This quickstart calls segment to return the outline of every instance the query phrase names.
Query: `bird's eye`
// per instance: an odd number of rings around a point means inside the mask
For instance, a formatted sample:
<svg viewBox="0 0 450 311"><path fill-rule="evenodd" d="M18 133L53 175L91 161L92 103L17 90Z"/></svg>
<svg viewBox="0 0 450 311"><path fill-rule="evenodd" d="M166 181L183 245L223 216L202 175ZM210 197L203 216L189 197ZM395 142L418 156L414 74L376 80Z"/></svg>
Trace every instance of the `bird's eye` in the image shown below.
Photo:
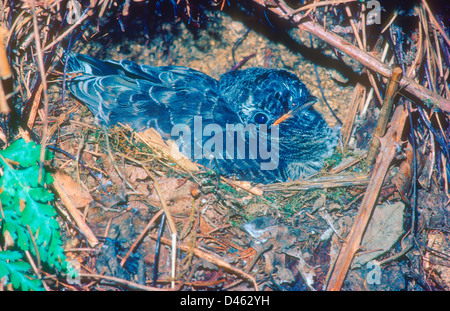
<svg viewBox="0 0 450 311"><path fill-rule="evenodd" d="M259 112L255 114L254 118L254 122L258 124L265 124L267 123L269 119L267 115L265 113Z"/></svg>

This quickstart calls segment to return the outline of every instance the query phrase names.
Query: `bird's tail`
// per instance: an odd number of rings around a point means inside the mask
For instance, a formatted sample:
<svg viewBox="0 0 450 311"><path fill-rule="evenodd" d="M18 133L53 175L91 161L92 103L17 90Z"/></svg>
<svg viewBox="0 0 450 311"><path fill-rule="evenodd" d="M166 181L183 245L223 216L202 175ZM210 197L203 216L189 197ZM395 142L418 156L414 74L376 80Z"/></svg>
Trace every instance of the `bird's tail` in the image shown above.
<svg viewBox="0 0 450 311"><path fill-rule="evenodd" d="M67 71L70 73L80 73L92 75L96 76L113 75L119 73L118 67L115 66L114 62L106 61L99 60L89 56L81 54L75 53L69 53L67 56Z"/></svg>

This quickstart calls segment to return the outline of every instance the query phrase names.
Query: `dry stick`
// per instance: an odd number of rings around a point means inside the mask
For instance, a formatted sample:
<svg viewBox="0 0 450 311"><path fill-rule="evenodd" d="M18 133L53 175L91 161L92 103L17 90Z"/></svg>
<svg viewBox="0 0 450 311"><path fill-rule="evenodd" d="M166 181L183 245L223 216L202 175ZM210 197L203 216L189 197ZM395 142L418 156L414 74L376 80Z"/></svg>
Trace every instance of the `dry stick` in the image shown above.
<svg viewBox="0 0 450 311"><path fill-rule="evenodd" d="M325 31L320 27L318 27L311 22L306 22L298 26L308 31L347 54L351 57L357 60L362 64L385 77L390 77L393 71L386 65L374 57L362 51L356 47L350 44L332 32ZM420 99L425 102L426 105L431 104L436 106L447 112L450 112L450 100L442 97L434 93L423 86L404 76L400 81L400 87L402 88L402 92L406 92Z"/></svg>
<svg viewBox="0 0 450 311"><path fill-rule="evenodd" d="M26 250L25 253L29 263L31 265L32 269L37 276L39 280L40 279L42 278L40 271L40 267L39 269L38 267L34 261L32 256L29 250Z"/></svg>
<svg viewBox="0 0 450 311"><path fill-rule="evenodd" d="M8 61L3 40L3 35L4 31L5 31L3 27L0 27L0 79L2 80L10 78L12 74L11 75L11 70ZM6 97L1 80L0 82L0 113L7 114L11 111L7 103Z"/></svg>
<svg viewBox="0 0 450 311"><path fill-rule="evenodd" d="M152 172L148 170L146 166L141 163L141 165L152 180L156 191L159 198L164 211L166 214L169 226L172 234L176 234L177 233L176 226L172 217L170 211L164 198L159 184L156 178Z"/></svg>
<svg viewBox="0 0 450 311"><path fill-rule="evenodd" d="M434 77L435 76L434 65L431 49L431 43L429 35L428 20L427 22L425 11L422 7L419 11L419 18L426 22L422 22L422 25L424 29L424 35L426 50L426 55L427 61L425 65L426 65L428 69L429 85L435 92L436 90L436 85Z"/></svg>
<svg viewBox="0 0 450 311"><path fill-rule="evenodd" d="M348 111L345 118L342 129L341 128L342 142L345 150L347 148L353 128L355 118L361 102L365 97L366 92L365 88L362 84L358 83L355 87L351 101L350 109Z"/></svg>
<svg viewBox="0 0 450 311"><path fill-rule="evenodd" d="M358 29L353 18L353 16L349 6L347 5L346 4L345 8L347 15L350 21L351 27L352 29L358 45L360 49L364 49L364 45L360 37Z"/></svg>
<svg viewBox="0 0 450 311"><path fill-rule="evenodd" d="M100 279L108 280L118 284L121 284L133 289L147 291L168 291L168 289L165 289L159 288L143 285L112 276L103 275L99 274L90 274L80 273L80 277L89 278Z"/></svg>
<svg viewBox="0 0 450 311"><path fill-rule="evenodd" d="M38 248L36 242L36 241L30 226L28 225L27 224L27 229L35 251L37 262L37 264L35 263L31 254L28 250L26 251L25 252L29 262L38 278L39 279L41 280L43 285L46 291L50 290L49 289L46 283L42 278L41 271L42 266L41 265L41 261Z"/></svg>
<svg viewBox="0 0 450 311"><path fill-rule="evenodd" d="M30 226L27 223L27 229L35 251L37 262L37 268L39 279L40 277L41 279L39 270L40 271L42 267L41 262L41 260L39 252L36 241Z"/></svg>
<svg viewBox="0 0 450 311"><path fill-rule="evenodd" d="M380 146L380 142L378 138L384 136L386 132L387 125L392 111L394 100L398 90L398 85L403 73L401 67L396 67L393 71L392 77L391 78L385 95L385 99L381 109L381 113L377 123L377 125L373 134L370 148L367 156L366 161L369 167L372 165Z"/></svg>
<svg viewBox="0 0 450 311"><path fill-rule="evenodd" d="M442 81L445 81L444 77L443 66L444 61L443 61L441 53L441 48L440 48L438 35L435 29L433 29L433 35L435 43L435 52L437 59L437 61L436 62L439 70L440 78L444 80ZM446 83L443 84L447 85Z"/></svg>
<svg viewBox="0 0 450 311"><path fill-rule="evenodd" d="M61 41L77 27L86 19L91 16L92 16L93 12L90 9L87 13L80 17L80 19L70 27L62 34L56 39L53 42L46 46L45 47L43 50L45 52L50 49L54 46Z"/></svg>
<svg viewBox="0 0 450 311"><path fill-rule="evenodd" d="M344 3L355 2L358 0L338 0L336 1L321 1L319 2L306 5L303 6L290 12L283 15L280 17L287 17L309 9L316 9L317 7L324 6L341 4Z"/></svg>
<svg viewBox="0 0 450 311"><path fill-rule="evenodd" d="M90 246L94 247L99 244L99 242L95 235L90 228L84 221L78 210L71 201L69 197L60 183L58 175L52 174L54 181L53 186L59 195L62 202L70 214L72 218L75 222L77 226L80 230L85 236Z"/></svg>
<svg viewBox="0 0 450 311"><path fill-rule="evenodd" d="M36 47L38 67L41 78L43 89L43 101L44 105L43 114L43 128L41 141L40 160L40 165L38 181L40 183L42 179L42 174L44 163L46 150L48 127L48 99L46 74L45 69L43 53L40 38L39 29L35 7L35 0L31 0L30 3L32 14L33 25L35 46Z"/></svg>
<svg viewBox="0 0 450 311"><path fill-rule="evenodd" d="M330 175L332 175L340 173L357 164L366 157L366 154L363 154L355 158L347 163L342 163L332 168L329 172Z"/></svg>
<svg viewBox="0 0 450 311"><path fill-rule="evenodd" d="M239 269L234 267L228 263L221 259L216 257L213 255L200 250L196 248L192 249L193 248L180 242L179 246L181 250L188 253L193 251L194 255L200 258L202 258L227 271L230 271L244 278L252 283L256 291L258 291L257 283L254 277L243 271ZM161 242L165 243L170 245L170 240L162 237ZM157 239L157 236L151 236L150 237L155 240Z"/></svg>
<svg viewBox="0 0 450 311"><path fill-rule="evenodd" d="M176 250L177 232L175 224L170 212L170 211L164 198L158 182L155 176L143 165L142 166L153 181L155 189L157 193L164 211L171 231L172 243L171 242L172 248L172 259L171 257L172 265L171 275L172 277L172 288L176 287L175 286L175 276Z"/></svg>
<svg viewBox="0 0 450 311"><path fill-rule="evenodd" d="M14 34L18 34L23 27L23 26L27 21L31 20L31 17L24 18L23 16L26 14L26 10L22 10L16 17L15 15L15 20L8 30L8 34L6 37L6 42L5 46L9 46L10 41L13 35ZM20 39L23 36L18 35ZM18 30L16 32L16 26ZM20 22L20 26L19 24Z"/></svg>
<svg viewBox="0 0 450 311"><path fill-rule="evenodd" d="M156 213L145 227L132 245L127 253L123 258L120 263L121 264L119 265L123 267L129 257L134 250L137 246L142 240L145 236L150 228L157 219L161 216L164 211L162 208L161 210Z"/></svg>
<svg viewBox="0 0 450 311"><path fill-rule="evenodd" d="M439 31L447 43L449 46L450 44L450 38L447 34L443 29L434 16L426 1L427 0L422 0L422 2L429 15L431 20L434 25Z"/></svg>
<svg viewBox="0 0 450 311"><path fill-rule="evenodd" d="M260 187L254 186L248 182L236 181L230 179L222 176L220 176L221 180L231 186L235 188L239 188L253 195L260 196L262 196L264 192L263 191Z"/></svg>
<svg viewBox="0 0 450 311"><path fill-rule="evenodd" d="M423 60L424 56L423 45L424 47L423 40L423 27L421 26L421 22L419 19L419 23L418 27L419 31L419 36L418 40L416 44L417 50L416 56L413 62L407 71L406 76L410 78L413 77L416 68L420 67L421 64Z"/></svg>
<svg viewBox="0 0 450 311"><path fill-rule="evenodd" d="M359 62L363 65L383 76L388 78L392 75L392 71L390 67L380 61L376 58L356 47L333 32L323 29L323 27L312 21L301 22L300 16L294 14L291 18L297 24L299 29L306 31L312 34L336 48ZM403 77L400 82L401 92L418 98L423 101L428 105L433 105L447 112L450 112L450 99L443 98L407 77ZM293 12L287 5L283 5L283 10L279 7L268 7L266 8L281 17L287 12ZM265 7L265 0L254 0L252 1L264 7ZM282 0L278 3L282 6Z"/></svg>
<svg viewBox="0 0 450 311"><path fill-rule="evenodd" d="M162 195L162 192L158 182L156 178L152 172L146 167L144 163L138 160L123 154L119 155L127 159L140 165L146 172L153 182L157 193L164 211L166 214L170 229L172 234L176 234L176 226L174 222L165 200Z"/></svg>
<svg viewBox="0 0 450 311"><path fill-rule="evenodd" d="M35 273L41 281L43 286L46 291L50 291L49 287L48 286L44 280L43 280L41 275L32 257L30 252L27 250L26 249L25 253L29 263L34 271Z"/></svg>
<svg viewBox="0 0 450 311"><path fill-rule="evenodd" d="M369 180L367 174L363 173L345 173L347 174L335 175L330 175L307 179L305 180L295 180L297 181L279 183L264 185L263 189L265 192L276 191L290 191L307 190L314 189L333 188L338 187L361 186L366 186Z"/></svg>
<svg viewBox="0 0 450 311"><path fill-rule="evenodd" d="M30 128L31 129L34 125L35 120L38 113L39 105L40 105L41 97L43 89L43 85L42 82L39 86L38 90L35 95L34 97L32 106L30 112L27 124L28 128Z"/></svg>
<svg viewBox="0 0 450 311"><path fill-rule="evenodd" d="M11 77L12 75L7 56L6 52L3 38L3 34L6 33L6 29L0 26L0 78L3 79L7 79Z"/></svg>
<svg viewBox="0 0 450 311"><path fill-rule="evenodd" d="M396 144L401 144L401 138L407 116L407 112L403 106L398 106L395 111L392 120L392 125L385 136L380 139L381 144L379 156L373 170L373 174L371 178L357 215L351 230L346 240L343 244L327 285L327 290L340 290L355 254L359 249L363 235L371 216L386 174L389 168L390 164L396 153Z"/></svg>
<svg viewBox="0 0 450 311"><path fill-rule="evenodd" d="M366 5L363 3L361 3L361 13L362 17L361 22L362 33L363 43L363 50L366 51L367 51L367 40L366 23L366 14L363 13L366 11Z"/></svg>
<svg viewBox="0 0 450 311"><path fill-rule="evenodd" d="M81 137L81 139L79 143L77 152L76 157L76 173L79 184L87 191L89 191L88 187L85 184L82 180L81 178L80 169L80 164L82 156L82 152L84 148L85 142L85 132L82 132ZM83 217L83 219L85 219L88 211L88 208L86 208Z"/></svg>

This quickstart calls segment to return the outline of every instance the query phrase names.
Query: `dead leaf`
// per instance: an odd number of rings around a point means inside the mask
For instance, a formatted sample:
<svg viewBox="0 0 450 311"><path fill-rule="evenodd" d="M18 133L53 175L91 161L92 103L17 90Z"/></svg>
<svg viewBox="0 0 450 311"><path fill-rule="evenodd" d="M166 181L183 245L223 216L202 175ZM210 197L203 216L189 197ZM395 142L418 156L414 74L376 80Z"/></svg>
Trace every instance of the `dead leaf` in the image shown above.
<svg viewBox="0 0 450 311"><path fill-rule="evenodd" d="M74 181L71 177L60 172L56 172L55 175L69 198L72 202L76 208L83 208L89 205L93 200L93 199L89 192L84 189L80 184Z"/></svg>
<svg viewBox="0 0 450 311"><path fill-rule="evenodd" d="M396 241L400 238L403 233L403 216L405 205L401 201L394 204L385 203L376 207L362 240L361 247L365 252L361 255L356 254L355 258L353 262L352 268L360 267L381 255L390 249Z"/></svg>

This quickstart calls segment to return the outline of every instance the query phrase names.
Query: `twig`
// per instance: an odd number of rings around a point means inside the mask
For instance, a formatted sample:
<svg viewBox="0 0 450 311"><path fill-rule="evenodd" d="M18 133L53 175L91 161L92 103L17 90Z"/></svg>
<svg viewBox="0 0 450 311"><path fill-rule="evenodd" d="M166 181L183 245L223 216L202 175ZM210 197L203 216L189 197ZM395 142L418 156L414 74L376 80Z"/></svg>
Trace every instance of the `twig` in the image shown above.
<svg viewBox="0 0 450 311"><path fill-rule="evenodd" d="M251 183L243 181L234 181L228 178L221 176L220 177L221 181L222 181L233 187L236 187L241 189L253 195L260 196L262 196L264 192L261 188L251 185Z"/></svg>
<svg viewBox="0 0 450 311"><path fill-rule="evenodd" d="M371 178L357 215L351 230L346 240L343 244L330 277L327 287L328 290L340 290L354 256L360 247L361 241L366 227L369 221L377 200L379 192L392 160L396 153L396 148L395 143L400 144L401 137L407 116L407 113L403 106L398 106L395 111L392 120L392 126L384 137L380 139L381 145L380 152L373 170L373 174Z"/></svg>
<svg viewBox="0 0 450 311"><path fill-rule="evenodd" d="M155 176L143 165L142 166L152 180L156 191L159 198L164 211L171 231L172 243L171 242L172 248L172 266L171 273L173 281L172 282L172 288L174 288L175 273L176 259L177 232L175 224L170 212L170 211L164 198L160 187L158 182Z"/></svg>
<svg viewBox="0 0 450 311"><path fill-rule="evenodd" d="M367 155L366 160L368 167L372 165L376 155L380 146L380 142L377 138L384 136L388 122L390 118L395 97L397 93L398 89L398 84L402 76L402 70L399 66L393 69L393 73L388 86L378 122L372 137L371 146Z"/></svg>
<svg viewBox="0 0 450 311"><path fill-rule="evenodd" d="M346 187L351 186L366 186L369 181L367 174L350 173L352 174L347 174L327 176L318 177L305 180L301 180L265 185L263 187L264 192L274 191L292 191L305 190L325 188Z"/></svg>
<svg viewBox="0 0 450 311"><path fill-rule="evenodd" d="M267 243L263 246L265 247L259 251L257 251L253 250L254 255L251 261L250 261L246 263L244 271L248 273L252 270L254 266L258 261L263 254L273 248L273 244L271 243ZM242 283L244 281L241 279L234 282L223 287L223 290L228 290Z"/></svg>
<svg viewBox="0 0 450 311"><path fill-rule="evenodd" d="M221 259L216 257L213 255L205 252L196 248L193 249L189 246L179 242L179 246L181 250L188 253L193 251L194 255L200 258L202 258L227 271L233 272L235 274L244 278L252 283L256 291L258 291L257 283L254 277L243 271L239 269L234 267L228 263ZM161 238L162 242L170 245L170 240L165 238ZM150 237L156 241L157 237L152 235Z"/></svg>
<svg viewBox="0 0 450 311"><path fill-rule="evenodd" d="M3 36L7 31L2 27L0 25L0 78L4 80L10 78L12 75L7 56L4 43Z"/></svg>
<svg viewBox="0 0 450 311"><path fill-rule="evenodd" d="M166 214L169 225L171 232L172 233L176 234L177 233L176 226L174 222L173 218L165 200L162 193L159 183L153 173L150 171L148 169L145 165L141 165L152 180L156 191L159 198L164 211Z"/></svg>
<svg viewBox="0 0 450 311"><path fill-rule="evenodd" d="M423 28L420 24L420 19L419 22L419 26L418 24L419 33L419 37L416 44L417 50L416 56L413 62L407 71L406 76L410 78L412 78L416 68L419 67L422 61L424 56L423 49L424 44L423 43Z"/></svg>
<svg viewBox="0 0 450 311"><path fill-rule="evenodd" d="M427 3L426 0L422 0L422 2L429 15L431 20L433 24L439 31L447 43L449 46L450 44L450 38L447 34L443 29L436 19L430 8Z"/></svg>
<svg viewBox="0 0 450 311"><path fill-rule="evenodd" d="M365 87L361 83L357 83L357 84L353 92L353 96L350 103L350 108L347 113L341 130L342 141L344 149L348 147L348 143L349 143L353 128L355 117L362 101L364 100L366 92Z"/></svg>
<svg viewBox="0 0 450 311"><path fill-rule="evenodd" d="M327 222L329 226L339 239L341 241L345 241L345 240L339 233L334 226L332 220L330 219L330 215L324 210L321 214L322 218Z"/></svg>
<svg viewBox="0 0 450 311"><path fill-rule="evenodd" d="M154 264L153 268L152 285L155 286L157 281L158 275L159 265L161 246L161 242L160 240L164 232L165 224L165 215L164 213L162 214L158 233L158 237L156 241L155 249ZM173 279L174 277L174 272L172 277ZM172 285L174 281L172 278Z"/></svg>
<svg viewBox="0 0 450 311"><path fill-rule="evenodd" d="M436 92L435 76L434 67L433 55L431 49L431 43L429 35L428 21L425 16L426 16L425 11L424 9L420 9L419 12L419 16L422 21L422 25L424 29L425 38L424 43L425 41L426 62L425 72L428 73L427 76L428 81L430 86L432 90Z"/></svg>
<svg viewBox="0 0 450 311"><path fill-rule="evenodd" d="M325 29L320 25L312 21L308 21L302 22L296 15L292 17L293 21L298 24L298 28L301 30L307 31L333 46L346 54L350 57L358 61L363 65L383 76L387 78L392 75L392 69L388 66L369 54L356 47L341 37L332 32ZM442 97L436 94L409 78L404 76L400 81L401 93L418 98L427 106L432 105L450 113L450 100ZM280 7L265 7L265 0L254 0L252 1L266 8L281 17L287 12L292 13L292 10L285 5L282 10Z"/></svg>
<svg viewBox="0 0 450 311"><path fill-rule="evenodd" d="M10 78L12 74L11 71L6 53L4 46L3 37L3 35L6 30L2 27L0 25L0 113L4 114L8 114L10 111L10 109L8 105L6 95L4 90L3 85L1 80L4 80Z"/></svg>
<svg viewBox="0 0 450 311"><path fill-rule="evenodd" d="M119 265L123 267L127 260L131 254L136 248L137 246L143 239L146 235L148 231L156 220L161 216L164 211L162 208L161 210L156 213L142 231L135 241L131 246L127 253L122 259Z"/></svg>
<svg viewBox="0 0 450 311"><path fill-rule="evenodd" d="M374 91L378 99L381 104L383 101L376 83L375 82L375 86L370 89L366 99L366 101L360 114L363 118L365 116L369 107L371 101L372 101ZM389 46L388 42L385 42L385 43L381 57L381 62L385 62L386 57L389 50ZM373 75L368 75L370 82L372 86L374 85L373 81L372 83ZM394 60L394 56L392 56L391 61L387 62L390 67Z"/></svg>
<svg viewBox="0 0 450 311"><path fill-rule="evenodd" d="M366 51L367 51L367 41L366 24L366 14L362 13L361 12L362 17L361 18L361 23L363 43L363 50ZM361 10L362 12L366 11L366 7L365 3L361 3Z"/></svg>
<svg viewBox="0 0 450 311"><path fill-rule="evenodd" d="M39 29L35 7L35 0L30 0L30 4L32 13L34 36L35 45L36 49L39 72L41 78L41 82L43 87L43 101L44 105L43 114L43 128L41 141L40 160L40 166L38 180L40 184L42 180L42 173L44 164L46 149L47 140L48 122L48 102L49 104L47 89L48 91L46 76L44 61L43 53L40 38Z"/></svg>
<svg viewBox="0 0 450 311"><path fill-rule="evenodd" d="M281 17L290 17L305 10L314 9L321 6L336 5L344 3L355 2L358 0L334 0L336 1L330 0L332 1L322 1L306 5L303 6L297 9L291 11L285 14L281 15Z"/></svg>
<svg viewBox="0 0 450 311"><path fill-rule="evenodd" d="M56 152L58 152L62 154L70 159L74 161L76 161L76 157L67 152L57 147L50 145L47 146L47 148L52 150ZM80 161L79 163L83 168L87 170L92 177L98 182L100 186L103 186L101 182L97 176L94 173L89 166L87 166L84 162ZM106 174L105 172L100 169L96 167L91 167L94 169L102 173L102 174Z"/></svg>
<svg viewBox="0 0 450 311"><path fill-rule="evenodd" d="M90 274L80 273L80 277L87 278L102 279L114 282L114 283L121 284L133 289L147 291L167 291L171 289L159 288L153 287L139 284L134 282L129 281L119 278L111 276L98 274Z"/></svg>
<svg viewBox="0 0 450 311"><path fill-rule="evenodd" d="M77 21L62 34L56 39L51 43L46 46L45 47L43 50L45 52L50 49L54 47L55 45L61 41L77 27L86 19L92 15L93 14L91 9L88 10L90 11L85 12Z"/></svg>
<svg viewBox="0 0 450 311"><path fill-rule="evenodd" d="M38 274L40 279L40 271L42 267L41 264L41 260L39 252L35 238L31 229L30 225L27 224L26 226L32 242L33 246L35 250L37 262L37 276Z"/></svg>
<svg viewBox="0 0 450 311"><path fill-rule="evenodd" d="M235 42L232 48L232 54L233 66L232 70L235 70L241 67L242 66L242 62L238 67L236 64L235 54L236 50L238 47L248 35L251 29L249 27L244 34ZM255 54L256 53L253 53L253 57Z"/></svg>
<svg viewBox="0 0 450 311"><path fill-rule="evenodd" d="M359 47L362 50L364 50L364 46L360 36L359 33L358 29L353 18L353 16L349 6L347 4L345 7L346 13L350 21L351 27L353 31L355 37Z"/></svg>
<svg viewBox="0 0 450 311"><path fill-rule="evenodd" d="M42 282L43 285L46 291L49 291L49 289L47 285L42 279L42 277L32 257L30 252L27 250L26 249L25 253L29 263L34 271L35 273Z"/></svg>
<svg viewBox="0 0 450 311"><path fill-rule="evenodd" d="M347 5L345 6L346 12L350 20L351 27L359 47L362 51L366 51L365 39L364 37L364 42L362 41L357 27L354 21L350 7ZM378 99L380 103L383 101L378 87L377 82L373 73L369 70L366 71L370 84L371 84L373 89L371 91L373 90ZM363 26L365 30L365 24Z"/></svg>
<svg viewBox="0 0 450 311"><path fill-rule="evenodd" d="M27 125L29 129L33 128L35 122L39 107L41 99L41 97L43 89L43 83L41 83L37 91L34 96L33 102L29 115Z"/></svg>

